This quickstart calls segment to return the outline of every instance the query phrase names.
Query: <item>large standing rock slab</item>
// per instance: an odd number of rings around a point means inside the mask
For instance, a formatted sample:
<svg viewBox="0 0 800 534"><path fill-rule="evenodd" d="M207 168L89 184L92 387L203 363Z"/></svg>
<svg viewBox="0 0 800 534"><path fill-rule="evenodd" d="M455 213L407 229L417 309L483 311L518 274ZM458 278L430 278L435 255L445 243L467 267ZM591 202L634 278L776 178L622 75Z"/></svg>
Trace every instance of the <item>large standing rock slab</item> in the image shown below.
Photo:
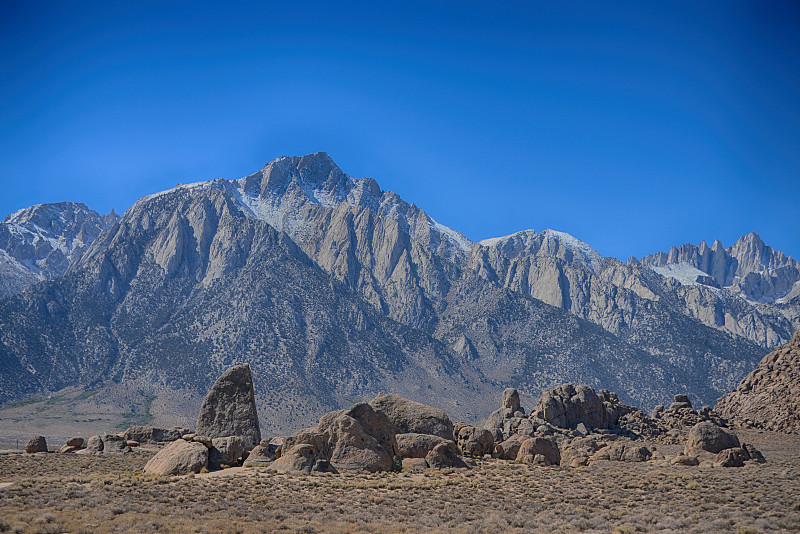
<svg viewBox="0 0 800 534"><path fill-rule="evenodd" d="M181 439L173 442L166 446L147 462L144 468L144 473L170 475L182 475L190 473L199 473L208 463L208 450L202 443L186 441Z"/></svg>
<svg viewBox="0 0 800 534"><path fill-rule="evenodd" d="M35 436L29 440L25 448L25 452L30 454L35 453L48 451L47 445L45 437L41 436Z"/></svg>
<svg viewBox="0 0 800 534"><path fill-rule="evenodd" d="M260 442L261 437L254 394L254 388L250 368L248 364L230 367L221 375L212 387L204 399L198 418L196 428L196 433L216 437L239 436L246 450L250 450Z"/></svg>
<svg viewBox="0 0 800 534"><path fill-rule="evenodd" d="M396 433L413 433L435 435L454 442L453 424L445 412L433 407L394 395L380 393L368 403L376 410L385 414L396 428Z"/></svg>
<svg viewBox="0 0 800 534"><path fill-rule="evenodd" d="M696 424L689 432L685 449L685 455L695 455L700 451L706 451L716 454L725 449L736 448L740 447L740 443L736 435L708 421Z"/></svg>

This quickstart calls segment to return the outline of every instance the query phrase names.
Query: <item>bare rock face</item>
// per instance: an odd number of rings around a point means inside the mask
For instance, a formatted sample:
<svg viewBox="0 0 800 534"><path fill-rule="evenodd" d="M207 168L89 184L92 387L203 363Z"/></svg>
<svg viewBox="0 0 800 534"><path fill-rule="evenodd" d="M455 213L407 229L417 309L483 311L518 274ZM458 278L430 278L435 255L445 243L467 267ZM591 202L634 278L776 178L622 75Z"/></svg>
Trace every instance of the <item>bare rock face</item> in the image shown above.
<svg viewBox="0 0 800 534"><path fill-rule="evenodd" d="M800 433L800 331L794 333L792 341L765 356L755 369L745 377L736 389L718 400L715 410L736 424L748 427L754 427L790 433Z"/></svg>
<svg viewBox="0 0 800 534"><path fill-rule="evenodd" d="M41 436L35 436L29 440L25 448L25 452L30 454L35 453L48 451L45 437Z"/></svg>
<svg viewBox="0 0 800 534"><path fill-rule="evenodd" d="M448 441L441 437L433 435L427 434L405 433L407 434L397 434L396 436L398 451L398 455L400 459L413 458L425 458L431 450L441 443Z"/></svg>
<svg viewBox="0 0 800 534"><path fill-rule="evenodd" d="M741 447L736 435L710 422L701 422L694 426L690 431L687 437L687 442L685 448L685 455L691 455L696 454L701 451L706 451L712 453L718 453L722 450Z"/></svg>
<svg viewBox="0 0 800 534"><path fill-rule="evenodd" d="M529 438L522 442L517 453L516 460L518 462L542 465L560 465L561 457L557 442L553 439L547 438L535 437Z"/></svg>
<svg viewBox="0 0 800 534"><path fill-rule="evenodd" d="M261 439L260 429L257 415L253 383L250 368L247 364L232 367L225 371L217 380L204 399L197 421L196 430L197 434L204 434L212 438L216 437L239 436L246 450L252 449Z"/></svg>
<svg viewBox="0 0 800 534"><path fill-rule="evenodd" d="M182 475L190 473L199 473L208 463L208 450L202 443L185 441L181 439L170 443L149 460L144 468L144 473L168 475Z"/></svg>
<svg viewBox="0 0 800 534"><path fill-rule="evenodd" d="M532 415L558 427L565 428L572 428L583 422L591 428L611 428L617 425L620 417L637 409L621 403L616 394L605 390L596 391L588 385L577 385L565 384L543 393Z"/></svg>
<svg viewBox="0 0 800 534"><path fill-rule="evenodd" d="M436 408L395 395L380 393L368 403L376 410L385 414L396 428L397 433L409 433L428 434L438 436L446 440L454 441L453 425L446 413Z"/></svg>

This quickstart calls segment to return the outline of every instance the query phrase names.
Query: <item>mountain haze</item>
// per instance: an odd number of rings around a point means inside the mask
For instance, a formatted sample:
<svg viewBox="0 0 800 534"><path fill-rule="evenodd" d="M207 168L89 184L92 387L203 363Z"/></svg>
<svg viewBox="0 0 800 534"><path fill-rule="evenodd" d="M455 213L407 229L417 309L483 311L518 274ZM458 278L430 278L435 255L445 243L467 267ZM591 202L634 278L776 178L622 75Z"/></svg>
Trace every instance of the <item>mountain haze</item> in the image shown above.
<svg viewBox="0 0 800 534"><path fill-rule="evenodd" d="M0 304L0 402L77 385L101 390L96 399L124 409L148 397L156 422L190 422L206 389L229 364L251 363L260 417L269 429L286 432L314 422L323 413L384 390L432 404L461 419L480 420L494 408L497 391L511 385L531 395L563 382L580 382L617 391L623 400L648 408L684 391L706 405L735 387L773 345L787 341L797 326L797 263L754 239L733 248L650 256L625 263L601 256L587 244L561 231L527 231L474 243L369 178L351 179L325 153L280 158L243 179L197 182L142 198L118 220L100 219L106 226L85 240L60 275L31 286L23 276ZM691 280L672 276L673 266L688 264L704 276Z"/></svg>

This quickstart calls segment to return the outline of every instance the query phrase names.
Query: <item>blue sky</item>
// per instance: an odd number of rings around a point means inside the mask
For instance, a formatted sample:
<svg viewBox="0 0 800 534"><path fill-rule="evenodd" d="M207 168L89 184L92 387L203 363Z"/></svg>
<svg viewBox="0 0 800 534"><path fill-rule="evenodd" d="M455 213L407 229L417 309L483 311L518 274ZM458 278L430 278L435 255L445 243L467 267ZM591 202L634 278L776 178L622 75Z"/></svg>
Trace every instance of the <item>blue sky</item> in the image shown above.
<svg viewBox="0 0 800 534"><path fill-rule="evenodd" d="M276 157L326 150L351 177L369 176L475 241L528 228L564 230L592 244L601 254L627 259L688 242L720 238L726 246L745 233L756 230L768 243L800 259L800 2L406 2L376 7L374 2L271 3L138 2L115 6L113 2L46 3L1 0L0 9L0 215L38 202L81 201L101 212L125 210L140 196L190 181L242 177Z"/></svg>

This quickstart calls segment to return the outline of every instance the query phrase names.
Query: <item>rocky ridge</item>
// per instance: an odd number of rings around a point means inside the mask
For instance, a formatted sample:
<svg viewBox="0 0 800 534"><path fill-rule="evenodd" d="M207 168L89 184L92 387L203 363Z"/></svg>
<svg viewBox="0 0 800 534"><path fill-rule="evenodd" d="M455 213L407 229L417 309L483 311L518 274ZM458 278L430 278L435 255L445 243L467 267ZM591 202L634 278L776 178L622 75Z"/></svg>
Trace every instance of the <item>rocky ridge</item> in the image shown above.
<svg viewBox="0 0 800 534"><path fill-rule="evenodd" d="M81 203L63 202L50 204L40 204L20 210L7 216L0 224L0 298L18 293L38 281L55 279L63 275L101 233L119 220L115 212L102 216Z"/></svg>
<svg viewBox="0 0 800 534"><path fill-rule="evenodd" d="M486 392L511 385L530 395L567 381L614 389L626 401L649 407L664 401L664 391L689 391L706 404L732 388L764 354L763 346L789 335L792 323L784 315L761 328L765 315L740 298L719 304L734 317L720 326L686 312L679 283L648 268L601 257L586 244L560 231L527 232L474 244L368 178L356 180L343 173L325 153L279 159L241 180L217 180L186 185L141 199L91 244L63 276L29 292L0 301L1 400L10 400L75 384L102 386L97 402L152 396L155 422L189 424L186 413L224 367L249 360L258 385L254 396L263 421L278 429L303 420L308 425L322 414L387 391L430 404L473 422L490 413ZM735 333L725 329L741 316L756 327ZM176 398L197 399L178 406L170 403Z"/></svg>
<svg viewBox="0 0 800 534"><path fill-rule="evenodd" d="M736 389L718 400L715 410L739 425L800 434L800 331L790 342L767 355L750 374L745 377Z"/></svg>

